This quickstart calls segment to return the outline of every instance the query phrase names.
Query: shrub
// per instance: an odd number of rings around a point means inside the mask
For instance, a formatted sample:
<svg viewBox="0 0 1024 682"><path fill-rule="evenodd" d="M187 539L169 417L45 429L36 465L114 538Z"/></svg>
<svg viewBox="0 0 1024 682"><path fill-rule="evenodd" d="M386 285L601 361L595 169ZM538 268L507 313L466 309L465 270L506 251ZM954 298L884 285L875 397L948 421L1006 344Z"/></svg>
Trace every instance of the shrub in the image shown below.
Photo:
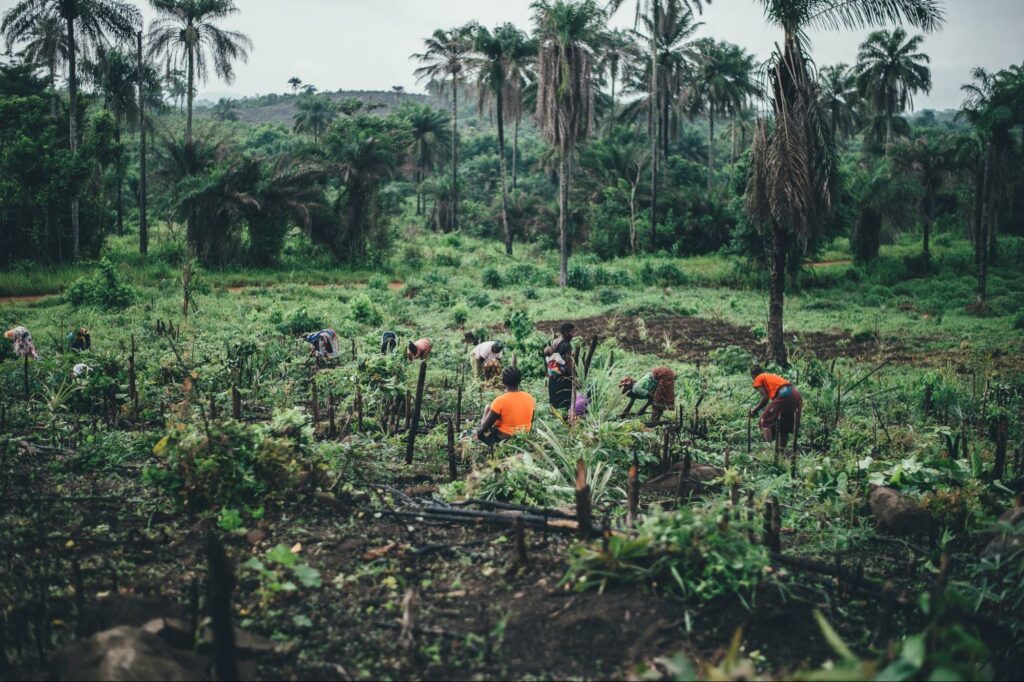
<svg viewBox="0 0 1024 682"><path fill-rule="evenodd" d="M388 287L389 281L387 277L378 274L370 277L367 282L367 288L374 290L386 290Z"/></svg>
<svg viewBox="0 0 1024 682"><path fill-rule="evenodd" d="M359 295L351 301L352 318L359 323L375 326L381 324L383 320L382 314L376 305L366 295Z"/></svg>
<svg viewBox="0 0 1024 682"><path fill-rule="evenodd" d="M132 304L136 298L136 293L133 288L123 282L108 259L104 258L99 265L99 269L92 274L78 279L67 289L64 295L65 300L75 306L84 305L91 305L107 309L123 308Z"/></svg>
<svg viewBox="0 0 1024 682"><path fill-rule="evenodd" d="M320 318L309 314L306 308L303 307L292 310L283 320L277 322L277 329L283 334L294 336L300 334L311 333L325 327L324 321Z"/></svg>
<svg viewBox="0 0 1024 682"><path fill-rule="evenodd" d="M482 291L475 291L466 297L467 301L475 308L483 308L491 304L491 298L487 293Z"/></svg>
<svg viewBox="0 0 1024 682"><path fill-rule="evenodd" d="M754 356L745 349L732 345L717 349L711 353L711 358L723 373L732 374L745 374L754 363Z"/></svg>
<svg viewBox="0 0 1024 682"><path fill-rule="evenodd" d="M450 267L457 268L461 266L461 257L456 253L448 251L438 251L435 255L434 261L437 266L444 267Z"/></svg>
<svg viewBox="0 0 1024 682"><path fill-rule="evenodd" d="M621 291L614 289L603 289L599 291L597 296L600 303L606 305L610 305L619 302L624 297Z"/></svg>
<svg viewBox="0 0 1024 682"><path fill-rule="evenodd" d="M676 286L688 283L688 278L685 274L676 264L669 262L662 262L655 265L648 261L643 264L638 273L638 280L645 285Z"/></svg>
<svg viewBox="0 0 1024 682"><path fill-rule="evenodd" d="M1013 330L1024 331L1024 313L1018 313L1013 322Z"/></svg>
<svg viewBox="0 0 1024 682"><path fill-rule="evenodd" d="M522 295L528 300L535 300L538 298L538 294L536 290L532 287L528 287L522 290Z"/></svg>
<svg viewBox="0 0 1024 682"><path fill-rule="evenodd" d="M421 249L415 245L410 244L405 246L402 253L402 258L405 264L411 269L417 270L423 265L423 254Z"/></svg>
<svg viewBox="0 0 1024 682"><path fill-rule="evenodd" d="M312 428L304 414L297 408L275 412L269 424L253 424L232 420L211 423L208 430L195 425L186 429L173 428L153 447L153 453L162 462L144 470L144 480L169 494L178 506L193 512L227 506L278 504L294 496L304 484L318 478L308 474L319 471L314 458Z"/></svg>
<svg viewBox="0 0 1024 682"><path fill-rule="evenodd" d="M575 289L585 291L594 288L594 272L586 266L582 265L571 265L568 270L567 275L567 285Z"/></svg>
<svg viewBox="0 0 1024 682"><path fill-rule="evenodd" d="M499 288L503 285L501 273L495 268L490 266L482 270L481 279L483 285L488 288Z"/></svg>
<svg viewBox="0 0 1024 682"><path fill-rule="evenodd" d="M452 308L452 321L454 326L461 327L465 325L469 317L469 309L465 304L461 303Z"/></svg>

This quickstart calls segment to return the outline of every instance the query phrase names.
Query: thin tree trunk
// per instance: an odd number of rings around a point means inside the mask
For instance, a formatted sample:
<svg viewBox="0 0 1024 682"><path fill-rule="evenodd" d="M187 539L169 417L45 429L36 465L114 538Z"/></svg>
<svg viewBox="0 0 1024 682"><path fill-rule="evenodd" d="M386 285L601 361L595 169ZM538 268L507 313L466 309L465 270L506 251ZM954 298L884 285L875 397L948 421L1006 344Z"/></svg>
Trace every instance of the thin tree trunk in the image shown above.
<svg viewBox="0 0 1024 682"><path fill-rule="evenodd" d="M986 154L982 188L982 210L976 246L978 261L977 301L980 306L986 306L988 254L988 237L987 232L991 218L991 177L992 151L990 146Z"/></svg>
<svg viewBox="0 0 1024 682"><path fill-rule="evenodd" d="M559 286L564 288L567 284L568 256L568 224L569 176L570 172L569 157L568 153L563 151L560 156L559 173L559 235L560 257Z"/></svg>
<svg viewBox="0 0 1024 682"><path fill-rule="evenodd" d="M187 90L186 94L187 106L186 131L186 162L188 175L193 175L195 171L195 159L193 143L193 113L194 91L194 46L190 43L186 46L187 58ZM196 212L194 208L189 211L187 223L187 242L189 246L195 248L198 243L198 237L196 224L197 220ZM190 35L193 27L189 26L187 31Z"/></svg>
<svg viewBox="0 0 1024 682"><path fill-rule="evenodd" d="M144 104L143 59L142 34L140 30L137 34L137 57L138 61L137 68L138 88L139 92L138 96L140 143L139 176L139 238L140 252L144 257L148 252L147 194L146 187L146 134Z"/></svg>
<svg viewBox="0 0 1024 682"><path fill-rule="evenodd" d="M708 168L707 191L708 198L710 199L713 189L714 155L714 113L713 104L709 99L709 126L708 149Z"/></svg>
<svg viewBox="0 0 1024 682"><path fill-rule="evenodd" d="M661 114L661 119L659 127L659 132L663 154L667 160L669 153L669 142L670 120L669 111L670 113L668 90L667 83L664 83L659 96L659 102Z"/></svg>
<svg viewBox="0 0 1024 682"><path fill-rule="evenodd" d="M649 120L651 143L651 167L652 171L651 184L651 203L650 216L651 250L655 248L656 243L658 170L658 143L659 137L658 112L657 61L657 36L659 24L659 14L660 0L654 0L652 7L653 17L651 43L651 73L649 115Z"/></svg>
<svg viewBox="0 0 1024 682"><path fill-rule="evenodd" d="M731 148L730 163L735 165L737 154L736 115L734 114L731 121Z"/></svg>
<svg viewBox="0 0 1024 682"><path fill-rule="evenodd" d="M610 130L614 124L614 121L616 113L616 95L615 91L616 87L616 73L617 69L613 69L611 73L611 114L609 117L609 122L608 129Z"/></svg>
<svg viewBox="0 0 1024 682"><path fill-rule="evenodd" d="M933 220L932 215L933 195L934 191L930 187L926 187L923 201L922 240L922 255L926 261L930 259L930 233Z"/></svg>
<svg viewBox="0 0 1024 682"><path fill-rule="evenodd" d="M504 231L506 255L513 256L512 235L508 217L508 190L503 115L503 97L502 88L498 87L496 93L496 106L497 128L502 209L502 220Z"/></svg>
<svg viewBox="0 0 1024 682"><path fill-rule="evenodd" d="M768 325L768 359L785 368L788 364L783 332L784 291L785 283L786 249L786 235L782 228L777 223L773 223L770 276L770 291Z"/></svg>
<svg viewBox="0 0 1024 682"><path fill-rule="evenodd" d="M77 156L78 138L78 113L77 52L73 18L67 18L68 63L69 119L69 136L70 148L72 156ZM79 260L80 252L80 237L78 189L76 188L72 191L71 204L72 256L74 261Z"/></svg>
<svg viewBox="0 0 1024 682"><path fill-rule="evenodd" d="M450 231L458 230L458 216L459 200L458 183L457 160L458 139L457 118L457 80L453 73L452 82L452 129L451 154L452 206L450 222Z"/></svg>
<svg viewBox="0 0 1024 682"><path fill-rule="evenodd" d="M123 217L123 197L124 171L123 151L120 146L121 138L121 121L115 121L114 139L118 149L118 154L117 165L115 175L115 180L117 184L116 191L116 225L118 237L122 237L124 232Z"/></svg>
<svg viewBox="0 0 1024 682"><path fill-rule="evenodd" d="M520 122L520 116L517 115L514 122L514 138L512 154L512 188L514 192L517 187L518 154L518 145Z"/></svg>

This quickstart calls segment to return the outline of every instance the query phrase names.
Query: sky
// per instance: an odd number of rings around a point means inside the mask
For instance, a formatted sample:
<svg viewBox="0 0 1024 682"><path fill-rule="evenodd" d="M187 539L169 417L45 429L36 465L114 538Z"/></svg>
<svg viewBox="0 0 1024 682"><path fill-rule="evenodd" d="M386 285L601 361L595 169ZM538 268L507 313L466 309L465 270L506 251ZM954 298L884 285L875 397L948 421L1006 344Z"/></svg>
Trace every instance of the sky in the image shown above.
<svg viewBox="0 0 1024 682"><path fill-rule="evenodd" d="M229 85L214 79L200 87L199 98L239 97L288 91L287 79L295 76L324 90L387 90L398 84L410 92L422 92L413 75L416 64L408 56L422 50L422 42L434 29L452 27L474 20L490 27L508 21L526 29L531 26L530 0L235 0L241 12L223 25L246 33L256 44L248 63L237 65L235 82ZM914 108L957 108L963 100L960 88L976 65L995 70L1024 60L1024 41L1020 40L1024 22L1024 0L943 0L948 21L942 31L926 36L923 49L932 58L933 88L930 94L915 97ZM779 29L766 25L760 0L713 0L701 18L705 24L697 34L736 43L764 59L781 37ZM812 32L812 53L817 65L855 61L858 45L868 35L866 31ZM631 26L635 0L627 0L612 22L621 26ZM154 14L147 3L140 3L148 25ZM0 12L14 5L16 0L0 0Z"/></svg>

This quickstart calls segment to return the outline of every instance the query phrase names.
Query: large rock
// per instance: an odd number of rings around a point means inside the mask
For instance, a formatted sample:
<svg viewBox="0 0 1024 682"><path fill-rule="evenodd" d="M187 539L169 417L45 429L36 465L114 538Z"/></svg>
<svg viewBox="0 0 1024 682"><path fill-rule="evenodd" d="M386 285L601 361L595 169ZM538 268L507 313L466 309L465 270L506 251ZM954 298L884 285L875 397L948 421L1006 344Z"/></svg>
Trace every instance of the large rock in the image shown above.
<svg viewBox="0 0 1024 682"><path fill-rule="evenodd" d="M57 652L52 661L53 679L62 680L109 681L134 680L165 680L174 682L205 679L203 659L187 652L175 650L158 636L137 627L122 626L100 632L88 638L71 643Z"/></svg>
<svg viewBox="0 0 1024 682"><path fill-rule="evenodd" d="M188 619L184 607L176 602L158 598L114 593L100 598L93 602L87 602L79 621L79 634L85 636L120 626L126 625L139 627L156 619L167 618L182 620Z"/></svg>
<svg viewBox="0 0 1024 682"><path fill-rule="evenodd" d="M927 532L930 524L930 517L927 512L918 502L906 495L892 488L879 486L872 489L869 498L869 504L871 512L877 520L880 530L897 535L909 535Z"/></svg>

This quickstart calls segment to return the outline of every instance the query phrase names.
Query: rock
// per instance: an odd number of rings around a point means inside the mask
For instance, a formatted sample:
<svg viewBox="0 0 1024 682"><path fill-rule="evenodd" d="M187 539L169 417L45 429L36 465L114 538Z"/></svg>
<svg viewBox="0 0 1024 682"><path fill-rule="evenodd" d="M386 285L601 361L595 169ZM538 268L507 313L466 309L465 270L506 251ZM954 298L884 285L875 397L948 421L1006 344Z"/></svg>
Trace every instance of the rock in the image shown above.
<svg viewBox="0 0 1024 682"><path fill-rule="evenodd" d="M906 495L892 488L879 486L872 489L869 498L869 504L871 512L877 519L879 528L883 531L897 535L908 535L926 532L930 524L930 517L927 512L918 502Z"/></svg>
<svg viewBox="0 0 1024 682"><path fill-rule="evenodd" d="M994 535L982 551L982 556L986 558L994 558L998 556L1007 558L1024 550L1024 507L1017 507L1003 513L998 517L997 522L1000 526L1006 524L1015 528L1015 533L1001 530L998 525L994 530Z"/></svg>
<svg viewBox="0 0 1024 682"><path fill-rule="evenodd" d="M143 630L155 635L171 646L180 649L192 649L194 645L193 637L189 625L184 620L173 618L157 618L146 623L142 626Z"/></svg>
<svg viewBox="0 0 1024 682"><path fill-rule="evenodd" d="M206 679L204 673L205 661L189 652L177 651L158 636L141 628L126 626L121 626L100 632L88 638L70 643L55 654L52 660L52 673L55 680L117 681L124 680L156 680L181 681Z"/></svg>
<svg viewBox="0 0 1024 682"><path fill-rule="evenodd" d="M128 626L139 627L155 619L166 618L185 620L187 615L183 606L175 602L158 598L114 593L85 604L79 623L79 632L83 637L120 626Z"/></svg>
<svg viewBox="0 0 1024 682"><path fill-rule="evenodd" d="M236 626L234 630L235 647L240 655L253 654L276 653L281 649L275 642L263 636L251 633ZM211 627L203 627L202 635L201 651L205 651L213 647L213 632Z"/></svg>
<svg viewBox="0 0 1024 682"><path fill-rule="evenodd" d="M268 534L266 530L257 528L247 531L246 538L247 542L252 545L257 545L264 541L268 538Z"/></svg>
<svg viewBox="0 0 1024 682"><path fill-rule="evenodd" d="M333 494L327 492L319 491L313 495L317 502L327 508L340 513L347 514L351 513L351 508L342 501L336 498Z"/></svg>

